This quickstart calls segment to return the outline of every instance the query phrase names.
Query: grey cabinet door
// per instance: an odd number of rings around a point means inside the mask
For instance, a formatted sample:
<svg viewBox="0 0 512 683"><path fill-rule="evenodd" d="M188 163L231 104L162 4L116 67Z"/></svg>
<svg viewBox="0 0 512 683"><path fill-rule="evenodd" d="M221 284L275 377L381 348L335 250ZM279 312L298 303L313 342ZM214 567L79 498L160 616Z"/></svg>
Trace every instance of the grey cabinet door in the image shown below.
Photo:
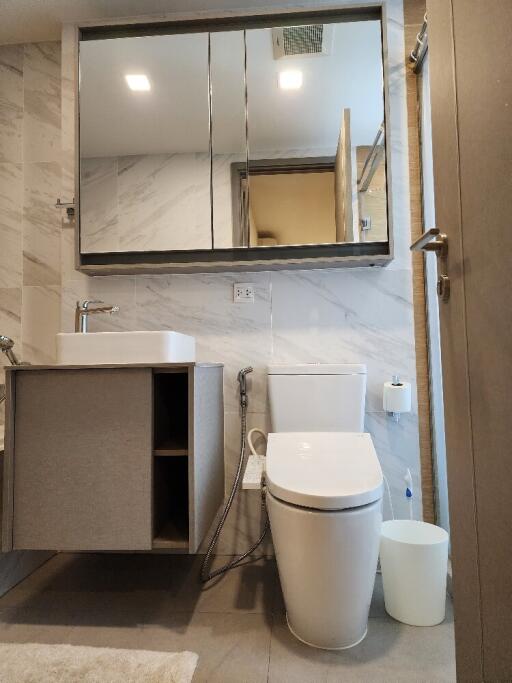
<svg viewBox="0 0 512 683"><path fill-rule="evenodd" d="M151 494L152 460L152 377L150 368L108 368L35 370L17 373L15 391L13 487L13 549L94 550L145 550L151 548L152 536Z"/></svg>

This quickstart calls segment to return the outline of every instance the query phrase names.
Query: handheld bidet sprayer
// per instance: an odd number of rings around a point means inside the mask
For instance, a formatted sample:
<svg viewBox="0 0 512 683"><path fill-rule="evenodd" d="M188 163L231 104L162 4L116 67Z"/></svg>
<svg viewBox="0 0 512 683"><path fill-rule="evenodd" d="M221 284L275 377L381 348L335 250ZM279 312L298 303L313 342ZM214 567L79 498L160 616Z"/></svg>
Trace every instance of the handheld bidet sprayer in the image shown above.
<svg viewBox="0 0 512 683"><path fill-rule="evenodd" d="M247 407L247 382L246 378L249 373L253 372L253 368L249 366L239 371L237 379L239 384L240 403L242 407Z"/></svg>

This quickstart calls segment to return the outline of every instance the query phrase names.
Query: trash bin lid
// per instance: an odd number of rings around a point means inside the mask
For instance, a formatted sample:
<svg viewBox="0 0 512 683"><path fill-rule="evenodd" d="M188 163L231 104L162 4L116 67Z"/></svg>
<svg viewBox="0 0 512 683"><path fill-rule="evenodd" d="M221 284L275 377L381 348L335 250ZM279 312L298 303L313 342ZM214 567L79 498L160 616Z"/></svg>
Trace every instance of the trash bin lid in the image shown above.
<svg viewBox="0 0 512 683"><path fill-rule="evenodd" d="M395 542L416 545L433 545L448 542L449 536L446 530L441 527L423 521L403 519L401 520L388 520L382 523L381 535Z"/></svg>

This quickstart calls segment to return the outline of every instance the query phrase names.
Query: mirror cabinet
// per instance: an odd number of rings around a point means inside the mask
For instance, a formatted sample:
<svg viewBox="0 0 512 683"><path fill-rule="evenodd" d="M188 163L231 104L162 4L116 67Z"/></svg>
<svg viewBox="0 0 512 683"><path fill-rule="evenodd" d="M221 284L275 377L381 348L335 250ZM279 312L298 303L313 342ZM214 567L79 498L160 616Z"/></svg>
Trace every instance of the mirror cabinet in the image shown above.
<svg viewBox="0 0 512 683"><path fill-rule="evenodd" d="M260 16L254 18L83 28L79 29L77 239L79 267L89 273L154 272L386 264L392 257L392 226L387 176L389 151L386 147L386 84L380 7L363 10Z"/></svg>

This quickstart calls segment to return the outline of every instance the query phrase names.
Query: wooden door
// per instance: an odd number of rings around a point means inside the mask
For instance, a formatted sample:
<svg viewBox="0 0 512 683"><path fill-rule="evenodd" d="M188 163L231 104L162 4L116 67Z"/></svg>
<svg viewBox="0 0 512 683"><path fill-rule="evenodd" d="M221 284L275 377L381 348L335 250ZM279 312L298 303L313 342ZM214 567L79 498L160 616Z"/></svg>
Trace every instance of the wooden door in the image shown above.
<svg viewBox="0 0 512 683"><path fill-rule="evenodd" d="M152 547L151 483L152 463L152 378L150 368L92 369L19 370L15 374L14 445L12 475L12 541L14 549L91 550L146 550Z"/></svg>
<svg viewBox="0 0 512 683"><path fill-rule="evenodd" d="M510 61L510 37L512 30L512 2L508 0L428 0L428 9L436 215L437 227L448 235L448 274L452 283L450 301L440 304L441 336L453 568L457 673L459 681L511 681L512 677L512 524L509 508L512 488L511 415L512 359L512 71Z"/></svg>

